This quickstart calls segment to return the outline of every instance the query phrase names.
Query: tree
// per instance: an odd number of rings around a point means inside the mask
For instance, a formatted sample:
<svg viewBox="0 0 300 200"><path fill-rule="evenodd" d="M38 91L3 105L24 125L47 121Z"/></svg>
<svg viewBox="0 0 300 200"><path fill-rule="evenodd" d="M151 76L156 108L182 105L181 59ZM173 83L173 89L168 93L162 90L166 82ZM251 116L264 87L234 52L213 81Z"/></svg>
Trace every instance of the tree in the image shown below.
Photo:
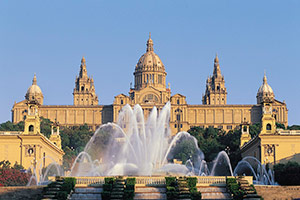
<svg viewBox="0 0 300 200"><path fill-rule="evenodd" d="M249 126L249 132L251 136L251 138L253 138L260 133L261 129L261 123L255 123L257 124L253 124Z"/></svg>

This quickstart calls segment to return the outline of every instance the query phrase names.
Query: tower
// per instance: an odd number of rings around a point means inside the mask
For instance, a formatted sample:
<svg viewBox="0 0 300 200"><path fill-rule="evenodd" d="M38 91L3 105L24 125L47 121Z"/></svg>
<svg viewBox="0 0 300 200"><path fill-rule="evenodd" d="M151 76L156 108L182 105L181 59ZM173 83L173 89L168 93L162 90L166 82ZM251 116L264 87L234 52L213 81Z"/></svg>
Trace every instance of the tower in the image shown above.
<svg viewBox="0 0 300 200"><path fill-rule="evenodd" d="M242 131L240 142L240 147L244 146L243 145L251 140L251 136L249 130L249 124L246 120L245 118L244 121L241 126L241 133Z"/></svg>
<svg viewBox="0 0 300 200"><path fill-rule="evenodd" d="M79 77L76 76L75 85L75 87L73 93L73 98L74 105L97 105L98 103L98 97L95 93L94 81L93 78L87 76L86 61L84 57L83 57L81 61L80 71L79 73Z"/></svg>
<svg viewBox="0 0 300 200"><path fill-rule="evenodd" d="M39 104L37 100L32 100L27 102L28 110L27 108L27 113L25 121L24 130L23 134L26 135L35 135L40 134L40 126L39 109L38 111Z"/></svg>
<svg viewBox="0 0 300 200"><path fill-rule="evenodd" d="M257 93L257 104L264 104L262 103L267 102L271 103L274 102L274 93L270 85L268 85L267 80L266 74L265 73L263 79L263 83L260 87Z"/></svg>
<svg viewBox="0 0 300 200"><path fill-rule="evenodd" d="M59 124L60 123L56 122L51 126L51 133L50 138L49 138L51 142L57 146L57 147L61 149L61 139L59 129ZM54 128L56 128L56 132L54 132Z"/></svg>
<svg viewBox="0 0 300 200"><path fill-rule="evenodd" d="M214 67L213 76L209 77L206 82L206 89L205 94L202 98L202 103L206 105L223 105L227 104L227 90L226 90L224 77L221 73L218 56L216 54L216 56L214 60Z"/></svg>
<svg viewBox="0 0 300 200"><path fill-rule="evenodd" d="M153 45L153 41L151 38L151 34L149 34L149 38L147 42L147 46L146 53L141 56L141 57L136 65L134 75L134 89L136 90L140 90L150 85L154 87L159 90L166 90L166 78L167 72L166 74L164 65L159 57L156 53L154 53Z"/></svg>
<svg viewBox="0 0 300 200"><path fill-rule="evenodd" d="M272 104L268 102L264 102L263 105L263 113L261 121L262 125L260 134L275 134L276 132L276 121L272 114Z"/></svg>

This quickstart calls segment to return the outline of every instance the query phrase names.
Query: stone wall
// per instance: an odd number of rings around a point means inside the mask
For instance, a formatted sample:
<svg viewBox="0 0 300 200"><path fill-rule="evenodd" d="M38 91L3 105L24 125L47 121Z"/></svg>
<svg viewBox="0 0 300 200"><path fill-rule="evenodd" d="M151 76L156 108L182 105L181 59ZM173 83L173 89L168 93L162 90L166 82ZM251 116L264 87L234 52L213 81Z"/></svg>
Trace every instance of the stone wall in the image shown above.
<svg viewBox="0 0 300 200"><path fill-rule="evenodd" d="M259 186L255 185L255 187L257 191L258 194L264 198L264 200L275 200L296 199L300 199L300 186Z"/></svg>
<svg viewBox="0 0 300 200"><path fill-rule="evenodd" d="M42 194L43 188L46 186L28 186L30 187L22 186L17 186L15 187L0 187L0 199L3 200L25 200L23 199L30 200L38 200L42 198Z"/></svg>

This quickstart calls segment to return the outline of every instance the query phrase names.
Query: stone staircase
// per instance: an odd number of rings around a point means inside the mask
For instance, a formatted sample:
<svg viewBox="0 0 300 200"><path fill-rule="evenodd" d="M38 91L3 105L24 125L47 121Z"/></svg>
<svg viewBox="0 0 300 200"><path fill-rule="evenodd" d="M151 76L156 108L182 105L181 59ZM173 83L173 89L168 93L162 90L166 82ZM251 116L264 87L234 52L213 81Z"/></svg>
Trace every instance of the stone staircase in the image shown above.
<svg viewBox="0 0 300 200"><path fill-rule="evenodd" d="M98 187L75 187L75 189L71 196L70 200L99 200L103 199L101 197L102 188Z"/></svg>
<svg viewBox="0 0 300 200"><path fill-rule="evenodd" d="M197 190L201 192L202 199L228 199L226 200L232 199L231 194L228 192L227 191L225 186L204 186L200 187L197 187Z"/></svg>
<svg viewBox="0 0 300 200"><path fill-rule="evenodd" d="M241 184L240 185L241 189L245 191L246 192L246 196L245 194L244 199L250 199L257 200L255 199L259 200L260 198L260 197L255 191L249 184L247 180L244 179L239 177L238 179L237 177L237 182Z"/></svg>
<svg viewBox="0 0 300 200"><path fill-rule="evenodd" d="M136 186L135 190L135 194L134 199L137 200L154 199L159 200L163 200L167 199L166 192L166 190L165 186L157 187L159 186Z"/></svg>
<svg viewBox="0 0 300 200"><path fill-rule="evenodd" d="M114 181L112 190L111 195L111 199L121 199L123 200L124 193L125 183L125 179L121 178L123 177L119 177Z"/></svg>
<svg viewBox="0 0 300 200"><path fill-rule="evenodd" d="M191 195L189 190L186 177L179 177L177 181L179 193L178 198L181 199L191 199Z"/></svg>
<svg viewBox="0 0 300 200"><path fill-rule="evenodd" d="M62 186L63 182L63 180L58 180L50 184L49 185L49 186L45 188L45 191L43 195L42 200L45 200L56 199L56 196L57 194L60 190Z"/></svg>

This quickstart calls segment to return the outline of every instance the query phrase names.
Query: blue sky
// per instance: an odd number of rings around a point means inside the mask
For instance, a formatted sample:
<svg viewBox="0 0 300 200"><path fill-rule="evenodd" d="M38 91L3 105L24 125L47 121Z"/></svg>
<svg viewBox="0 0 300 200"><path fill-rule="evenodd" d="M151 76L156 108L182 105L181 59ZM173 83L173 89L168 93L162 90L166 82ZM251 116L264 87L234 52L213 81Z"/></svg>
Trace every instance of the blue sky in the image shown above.
<svg viewBox="0 0 300 200"><path fill-rule="evenodd" d="M206 78L212 74L214 56L218 53L222 73L225 77L228 94L228 104L255 104L257 91L262 82L263 74L266 69L268 82L274 90L276 99L286 101L289 111L289 125L300 124L300 77L299 57L300 53L300 1L186 1L166 0L140 1L99 1L93 0L78 1L25 1L4 0L0 2L0 64L1 74L0 123L11 119L11 109L14 102L23 100L27 89L31 84L34 72L37 74L38 84L44 93L44 105L73 105L73 92L75 77L79 72L80 61L82 56L86 57L88 74L93 76L100 104L112 104L115 96L121 93L128 94L130 84L133 80L133 72L138 59L145 51L149 32L151 32L155 51L161 58L167 72L167 82L171 83L172 94L180 93L186 96L188 104L202 104L201 99L205 89Z"/></svg>

